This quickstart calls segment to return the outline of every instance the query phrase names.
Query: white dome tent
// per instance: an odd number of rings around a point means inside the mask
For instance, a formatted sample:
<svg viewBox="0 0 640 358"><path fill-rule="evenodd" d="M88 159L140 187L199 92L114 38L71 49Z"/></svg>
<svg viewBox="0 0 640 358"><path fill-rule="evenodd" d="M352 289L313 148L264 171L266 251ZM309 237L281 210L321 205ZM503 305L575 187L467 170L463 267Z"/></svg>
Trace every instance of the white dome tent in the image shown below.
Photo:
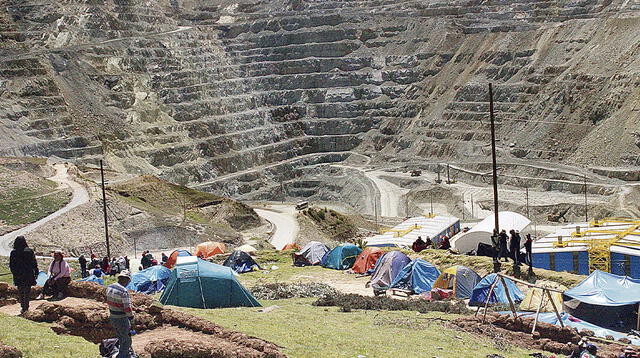
<svg viewBox="0 0 640 358"><path fill-rule="evenodd" d="M461 253L465 253L477 249L479 243L491 245L491 237L493 232L495 216L491 214L468 231L453 238L451 242L452 248ZM513 229L521 232L528 227L531 221L523 215L514 212L506 211L501 211L498 216L499 220L500 230L505 230L508 232Z"/></svg>

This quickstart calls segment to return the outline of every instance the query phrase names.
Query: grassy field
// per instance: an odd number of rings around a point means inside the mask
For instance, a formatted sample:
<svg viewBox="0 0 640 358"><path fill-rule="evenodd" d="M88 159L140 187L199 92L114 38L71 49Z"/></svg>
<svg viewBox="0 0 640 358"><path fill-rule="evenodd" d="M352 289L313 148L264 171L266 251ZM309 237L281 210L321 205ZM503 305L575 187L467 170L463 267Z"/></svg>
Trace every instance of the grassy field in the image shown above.
<svg viewBox="0 0 640 358"><path fill-rule="evenodd" d="M13 346L22 351L24 357L29 358L63 358L94 357L98 357L98 347L80 337L68 336L59 336L51 330L49 324L33 322L19 317L14 317L3 314L0 314L0 333L0 341L8 345Z"/></svg>
<svg viewBox="0 0 640 358"><path fill-rule="evenodd" d="M310 304L316 299L287 299L289 300L260 301L266 307L277 304L278 308L266 313L259 312L257 308L235 308L210 310L182 309L187 312L212 321L225 327L273 342L283 347L284 352L293 357L303 358L310 357L356 357L360 355L368 357L416 357L469 358L484 357L488 354L497 353L505 357L526 357L529 353L517 347L507 347L501 350L497 349L492 341L446 327L446 321L457 317L436 312L425 314L407 311L360 311L342 312L337 307L315 307Z"/></svg>

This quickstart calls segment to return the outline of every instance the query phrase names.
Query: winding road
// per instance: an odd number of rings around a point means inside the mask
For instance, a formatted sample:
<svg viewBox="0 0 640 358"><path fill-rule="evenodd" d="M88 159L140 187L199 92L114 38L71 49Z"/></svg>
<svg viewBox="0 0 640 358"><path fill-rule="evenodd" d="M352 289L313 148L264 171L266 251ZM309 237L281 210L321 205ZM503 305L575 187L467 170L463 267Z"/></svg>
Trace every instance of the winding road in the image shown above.
<svg viewBox="0 0 640 358"><path fill-rule="evenodd" d="M64 164L55 164L54 167L56 174L48 179L58 183L58 189L64 189L68 188L72 189L73 195L71 200L67 205L51 214L41 219L22 228L4 235L0 236L0 256L9 256L14 239L20 235L25 235L39 227L56 218L89 201L89 195L86 189L80 184L72 180L68 175L67 168Z"/></svg>
<svg viewBox="0 0 640 358"><path fill-rule="evenodd" d="M299 227L295 215L296 215L296 211L294 207L290 205L274 205L267 208L260 209L256 208L254 209L259 216L268 221L274 226L274 230L270 240L270 242L276 249L280 250L287 244L294 243L299 231Z"/></svg>

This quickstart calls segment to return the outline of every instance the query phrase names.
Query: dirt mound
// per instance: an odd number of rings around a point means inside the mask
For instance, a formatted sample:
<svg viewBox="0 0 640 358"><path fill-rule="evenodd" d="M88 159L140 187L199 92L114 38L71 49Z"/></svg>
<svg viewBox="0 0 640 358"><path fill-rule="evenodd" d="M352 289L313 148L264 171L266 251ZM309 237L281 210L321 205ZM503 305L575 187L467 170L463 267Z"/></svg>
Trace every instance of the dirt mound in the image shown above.
<svg viewBox="0 0 640 358"><path fill-rule="evenodd" d="M564 328L539 321L536 326L536 331L532 336L533 318L522 318L514 319L511 315L488 314L485 323L482 317L462 317L451 322L469 333L485 335L492 338L495 346L514 344L527 349L543 350L559 354L570 354L582 336L575 328L565 327ZM599 349L598 357L609 358L617 358L622 352L623 346L614 344L598 344Z"/></svg>
<svg viewBox="0 0 640 358"><path fill-rule="evenodd" d="M399 300L385 296L371 297L354 294L338 294L334 295L325 295L312 304L318 306L332 306L341 307L343 311L349 311L352 309L375 310L384 310L393 311L400 310L417 311L423 313L434 311L449 313L463 314L470 313L463 301L454 300L431 302L417 298L406 300Z"/></svg>
<svg viewBox="0 0 640 358"><path fill-rule="evenodd" d="M148 357L168 357L167 352L172 352L172 357L286 357L276 345L238 332L228 330L204 319L156 305L151 297L141 294L132 294L132 301L136 317L134 329L140 333L135 339L148 344L143 345ZM52 329L59 334L68 334L82 337L94 343L98 343L107 338L116 336L109 322L109 316L105 300L105 288L88 282L71 282L69 290L70 297L60 301L45 302L25 314L25 318L38 322L54 323ZM13 286L0 285L0 296L12 297L18 294ZM170 335L164 334L164 338L149 339L155 337L162 337L163 332L172 331L176 334ZM139 348L142 343L138 343Z"/></svg>
<svg viewBox="0 0 640 358"><path fill-rule="evenodd" d="M22 352L15 348L4 344L0 341L0 358L19 358L23 357Z"/></svg>

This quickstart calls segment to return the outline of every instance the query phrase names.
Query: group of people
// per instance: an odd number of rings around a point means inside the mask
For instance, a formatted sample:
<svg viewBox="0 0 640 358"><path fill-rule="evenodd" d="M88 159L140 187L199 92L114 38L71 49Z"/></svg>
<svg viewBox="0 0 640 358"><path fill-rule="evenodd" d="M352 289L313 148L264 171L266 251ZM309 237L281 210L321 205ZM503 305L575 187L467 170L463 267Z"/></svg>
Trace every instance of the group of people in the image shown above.
<svg viewBox="0 0 640 358"><path fill-rule="evenodd" d="M446 250L450 249L451 247L450 241L448 236L444 235L441 240L439 245L433 242L430 237L427 236L426 240L423 240L421 236L416 239L412 245L412 250L417 253L423 250L432 248Z"/></svg>
<svg viewBox="0 0 640 358"><path fill-rule="evenodd" d="M498 261L503 258L506 263L510 257L512 259L515 265L521 265L521 243L522 239L518 230L509 230L509 236L504 228L498 233L494 232L492 238L494 250L494 260ZM525 251L525 259L530 267L532 263L532 248L533 240L530 234L526 234L526 239L524 243Z"/></svg>
<svg viewBox="0 0 640 358"><path fill-rule="evenodd" d="M158 261L154 258L150 251L146 250L147 251L143 251L141 258L141 267L142 269L146 269L152 266L158 265ZM163 263L165 263L164 259L166 256L163 252Z"/></svg>
<svg viewBox="0 0 640 358"><path fill-rule="evenodd" d="M114 276L123 271L124 270L130 270L130 259L126 256L122 256L109 260L109 257L105 256L102 260L99 260L96 255L92 253L90 257L90 261L89 262L83 254L78 259L81 272L81 277L85 278L93 275L100 278L103 274Z"/></svg>

